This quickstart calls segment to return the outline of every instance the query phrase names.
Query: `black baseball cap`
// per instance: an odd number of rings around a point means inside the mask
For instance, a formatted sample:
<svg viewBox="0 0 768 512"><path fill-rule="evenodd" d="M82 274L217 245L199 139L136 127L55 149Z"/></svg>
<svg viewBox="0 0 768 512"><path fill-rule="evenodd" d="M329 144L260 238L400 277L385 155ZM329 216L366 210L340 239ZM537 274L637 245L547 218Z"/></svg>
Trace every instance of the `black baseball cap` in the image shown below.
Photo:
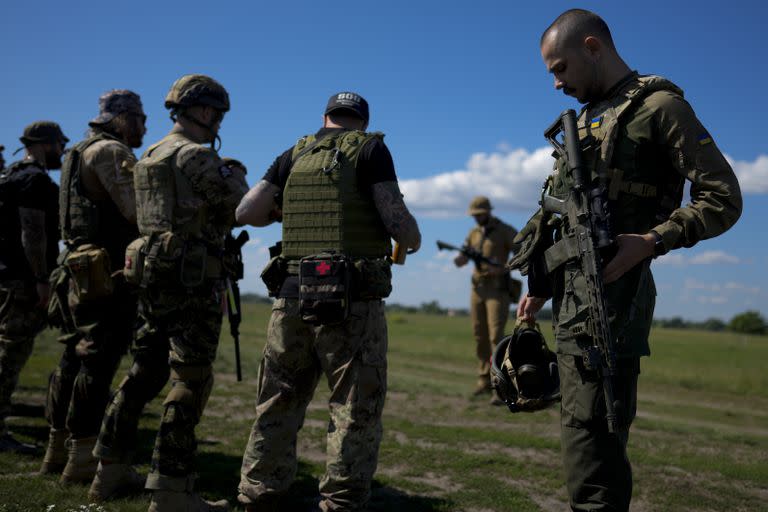
<svg viewBox="0 0 768 512"><path fill-rule="evenodd" d="M369 121L369 111L368 102L361 96L354 92L347 91L334 94L329 98L325 112L326 115L337 110L345 110L367 122Z"/></svg>

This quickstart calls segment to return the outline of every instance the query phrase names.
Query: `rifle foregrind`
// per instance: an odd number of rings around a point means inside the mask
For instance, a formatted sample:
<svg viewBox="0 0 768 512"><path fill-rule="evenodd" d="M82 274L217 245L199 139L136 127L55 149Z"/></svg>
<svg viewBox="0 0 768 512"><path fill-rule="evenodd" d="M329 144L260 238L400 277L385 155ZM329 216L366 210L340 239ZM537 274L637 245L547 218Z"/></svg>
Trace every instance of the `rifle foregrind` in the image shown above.
<svg viewBox="0 0 768 512"><path fill-rule="evenodd" d="M544 211L560 215L564 221L563 238L570 238L586 282L588 299L589 317L585 333L591 337L592 345L584 352L584 360L588 368L597 371L602 381L606 406L606 418L609 432L618 432L617 409L621 410L621 404L614 399L613 378L616 373L616 356L613 339L611 335L602 274L604 265L600 251L614 244L611 237L604 182L590 189L582 160L576 121L577 117L574 110L568 109L546 131L544 135L554 148L559 157L566 160L568 169L574 183L566 199L562 200L547 194L547 189L542 195L541 205ZM559 133L563 133L563 144L556 139Z"/></svg>
<svg viewBox="0 0 768 512"><path fill-rule="evenodd" d="M238 382L242 381L242 373L241 369L239 335L239 328L242 318L240 291L238 281L242 279L244 274L244 269L242 261L242 248L249 239L249 234L245 231L241 231L235 239L230 233L225 240L225 251L233 260L232 268L229 271L226 280L226 302L227 312L231 335L234 341L236 373Z"/></svg>
<svg viewBox="0 0 768 512"><path fill-rule="evenodd" d="M501 264L493 259L483 256L480 252L473 248L465 245L458 247L448 243L438 240L437 243L438 250L451 250L458 251L472 261L479 267L480 263L495 267L501 267Z"/></svg>

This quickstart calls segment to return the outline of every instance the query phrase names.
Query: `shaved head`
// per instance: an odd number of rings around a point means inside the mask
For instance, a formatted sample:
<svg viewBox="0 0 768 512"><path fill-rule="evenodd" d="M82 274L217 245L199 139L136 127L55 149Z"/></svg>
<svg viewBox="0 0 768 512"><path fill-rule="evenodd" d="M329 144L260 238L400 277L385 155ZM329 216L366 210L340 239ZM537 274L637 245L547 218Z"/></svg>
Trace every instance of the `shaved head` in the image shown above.
<svg viewBox="0 0 768 512"><path fill-rule="evenodd" d="M609 28L603 19L596 14L590 11L582 9L572 9L566 11L556 18L548 28L543 33L540 40L540 46L544 44L545 40L551 35L555 37L558 46L575 44L584 40L587 36L592 36L596 37L611 48L615 48Z"/></svg>

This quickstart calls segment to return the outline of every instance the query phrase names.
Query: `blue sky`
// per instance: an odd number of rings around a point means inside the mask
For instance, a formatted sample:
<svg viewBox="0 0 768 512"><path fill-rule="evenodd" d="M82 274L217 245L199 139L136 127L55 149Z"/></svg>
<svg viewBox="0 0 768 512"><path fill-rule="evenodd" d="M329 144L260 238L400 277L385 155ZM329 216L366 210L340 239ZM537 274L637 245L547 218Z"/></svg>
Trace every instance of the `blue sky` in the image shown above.
<svg viewBox="0 0 768 512"><path fill-rule="evenodd" d="M395 271L395 291L390 301L414 304L435 299L454 308L468 306L469 269L453 270L447 255L436 252L435 239L461 243L473 222L464 213L473 194L490 195L500 217L520 228L535 206L537 189L551 164L542 132L564 108L577 108L575 101L555 91L539 55L538 42L542 30L562 11L575 5L566 2L452 1L316 2L296 1L288 3L264 2L5 2L0 27L0 58L4 71L0 86L0 137L8 161L24 126L35 119L55 119L73 141L79 139L96 113L98 95L109 88L129 88L141 94L149 120L145 146L161 138L171 125L161 103L172 81L184 73L208 73L229 88L233 107L223 122L221 155L236 157L247 163L251 185L258 181L274 158L302 135L317 130L327 96L340 90L356 90L371 103L371 129L384 131L409 205L418 218L424 237L423 249ZM745 209L741 221L725 235L653 263L659 294L656 316L701 319L714 316L726 319L749 308L768 316L768 256L763 219L768 215L768 150L764 138L767 109L765 55L768 46L763 27L768 7L759 2L648 2L640 8L620 2L582 2L578 6L597 11L610 25L618 48L629 65L643 73L663 74L682 87L700 118L733 163L745 191ZM279 226L250 231L254 241L247 246L245 291L265 292L257 276L267 257L265 248L280 237Z"/></svg>

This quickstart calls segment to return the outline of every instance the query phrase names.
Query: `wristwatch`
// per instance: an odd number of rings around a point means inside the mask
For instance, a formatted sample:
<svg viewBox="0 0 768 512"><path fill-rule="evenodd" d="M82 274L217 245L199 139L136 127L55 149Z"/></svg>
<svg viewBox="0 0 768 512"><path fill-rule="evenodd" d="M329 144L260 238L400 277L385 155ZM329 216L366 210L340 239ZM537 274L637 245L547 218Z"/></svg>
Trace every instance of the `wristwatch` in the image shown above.
<svg viewBox="0 0 768 512"><path fill-rule="evenodd" d="M668 252L664 244L663 239L660 234L653 230L649 231L655 236L655 242L654 249L653 258L656 258L665 254Z"/></svg>

